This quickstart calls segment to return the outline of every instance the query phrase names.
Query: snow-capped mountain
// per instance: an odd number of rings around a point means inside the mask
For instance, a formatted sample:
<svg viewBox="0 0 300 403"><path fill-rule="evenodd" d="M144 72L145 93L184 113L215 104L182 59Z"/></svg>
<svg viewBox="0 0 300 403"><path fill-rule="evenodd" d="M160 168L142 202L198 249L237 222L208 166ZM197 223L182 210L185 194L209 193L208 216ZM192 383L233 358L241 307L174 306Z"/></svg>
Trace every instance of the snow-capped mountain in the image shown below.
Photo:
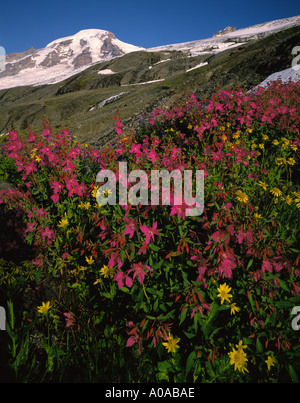
<svg viewBox="0 0 300 403"><path fill-rule="evenodd" d="M260 39L276 32L296 26L300 25L300 16L293 17L277 20L260 24L237 30L233 27L228 27L223 30L219 31L210 38L188 42L161 46L148 49L150 51L167 51L175 50L188 53L192 56L195 56L208 53L215 53L255 40Z"/></svg>
<svg viewBox="0 0 300 403"><path fill-rule="evenodd" d="M94 64L122 56L128 53L139 51L161 52L166 51L180 51L189 56L197 56L216 53L253 41L260 39L279 31L300 25L300 16L296 16L255 25L247 28L237 30L233 27L227 27L214 34L212 38L182 43L166 45L147 49L133 45L125 43L117 39L113 33L98 29L91 29L83 30L72 36L61 38L52 42L42 49L37 50L33 48L21 53L14 53L6 56L6 69L0 73L0 90L19 86L49 84L58 83L86 69Z"/></svg>
<svg viewBox="0 0 300 403"><path fill-rule="evenodd" d="M25 85L48 84L58 82L67 78L85 69L93 64L124 55L124 54L145 49L140 47L125 43L117 39L113 33L98 29L89 29L80 31L74 35L58 39L48 44L45 48L37 50L33 48L21 53L10 54L6 56L6 69L0 75L0 89L8 88Z"/></svg>

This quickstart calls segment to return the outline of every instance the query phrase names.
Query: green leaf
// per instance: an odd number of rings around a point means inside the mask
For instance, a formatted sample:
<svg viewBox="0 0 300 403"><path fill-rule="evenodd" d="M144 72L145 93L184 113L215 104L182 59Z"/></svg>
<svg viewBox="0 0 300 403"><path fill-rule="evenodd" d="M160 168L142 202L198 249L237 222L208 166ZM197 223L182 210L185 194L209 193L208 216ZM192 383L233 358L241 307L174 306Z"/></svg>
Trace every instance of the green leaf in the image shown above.
<svg viewBox="0 0 300 403"><path fill-rule="evenodd" d="M257 352L262 353L263 351L263 347L258 337L256 340L256 348Z"/></svg>
<svg viewBox="0 0 300 403"><path fill-rule="evenodd" d="M278 279L279 284L281 288L288 292L291 290L289 288L284 281L280 279Z"/></svg>
<svg viewBox="0 0 300 403"><path fill-rule="evenodd" d="M295 370L291 364L289 364L289 373L291 378L293 382L298 383L299 383L299 380L297 374Z"/></svg>
<svg viewBox="0 0 300 403"><path fill-rule="evenodd" d="M158 252L160 249L160 247L156 245L150 243L149 245L150 249L156 252Z"/></svg>
<svg viewBox="0 0 300 403"><path fill-rule="evenodd" d="M185 309L182 313L181 311L180 317L180 321L179 325L181 325L185 319L187 314L187 309Z"/></svg>
<svg viewBox="0 0 300 403"><path fill-rule="evenodd" d="M188 375L192 368L195 360L196 358L196 352L194 351L192 351L189 355L186 362L186 375Z"/></svg>
<svg viewBox="0 0 300 403"><path fill-rule="evenodd" d="M248 263L247 268L248 269L252 266L253 262L253 259L250 259Z"/></svg>

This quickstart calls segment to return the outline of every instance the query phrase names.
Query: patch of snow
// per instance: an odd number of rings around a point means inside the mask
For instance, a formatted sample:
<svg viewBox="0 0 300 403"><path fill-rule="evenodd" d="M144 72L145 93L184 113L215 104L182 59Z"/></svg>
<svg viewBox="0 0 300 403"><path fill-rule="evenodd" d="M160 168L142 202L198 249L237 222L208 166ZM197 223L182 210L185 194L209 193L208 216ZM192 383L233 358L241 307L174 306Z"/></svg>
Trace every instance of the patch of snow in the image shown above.
<svg viewBox="0 0 300 403"><path fill-rule="evenodd" d="M286 83L290 81L296 82L300 82L300 71L296 71L295 69L291 67L286 69L279 72L276 72L267 77L264 81L259 84L259 86L263 87L267 86L269 82L272 82L277 80L281 80L282 83Z"/></svg>
<svg viewBox="0 0 300 403"><path fill-rule="evenodd" d="M159 82L166 80L164 79L157 79L159 80L154 80L145 82L130 84L124 84L121 86L132 86L143 85Z"/></svg>
<svg viewBox="0 0 300 403"><path fill-rule="evenodd" d="M105 105L113 102L122 96L128 93L129 92L121 92L121 93L110 97L102 101L97 105L89 109L89 111L92 111L96 109L104 107Z"/></svg>
<svg viewBox="0 0 300 403"><path fill-rule="evenodd" d="M109 75L114 74L116 73L109 69L104 69L99 71L98 70L98 74L105 75Z"/></svg>
<svg viewBox="0 0 300 403"><path fill-rule="evenodd" d="M208 62L205 62L201 63L185 71L188 72L198 68L202 67L208 64Z"/></svg>

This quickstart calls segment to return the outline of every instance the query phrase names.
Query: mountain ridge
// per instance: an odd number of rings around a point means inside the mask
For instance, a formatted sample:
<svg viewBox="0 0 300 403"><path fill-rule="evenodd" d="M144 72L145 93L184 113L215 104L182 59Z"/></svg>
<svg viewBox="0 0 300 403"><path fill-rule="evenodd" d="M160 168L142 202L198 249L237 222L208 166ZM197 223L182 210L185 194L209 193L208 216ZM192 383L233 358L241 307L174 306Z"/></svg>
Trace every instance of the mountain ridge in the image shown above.
<svg viewBox="0 0 300 403"><path fill-rule="evenodd" d="M217 32L210 38L187 42L160 46L147 49L120 41L111 31L97 29L84 29L73 35L54 40L41 49L31 48L23 52L6 55L6 69L0 73L0 89L12 88L16 86L53 84L73 76L95 64L136 51L154 52L175 51L183 52L191 57L218 53L267 36L278 31L300 25L300 15L255 25L237 30L233 27L228 27Z"/></svg>

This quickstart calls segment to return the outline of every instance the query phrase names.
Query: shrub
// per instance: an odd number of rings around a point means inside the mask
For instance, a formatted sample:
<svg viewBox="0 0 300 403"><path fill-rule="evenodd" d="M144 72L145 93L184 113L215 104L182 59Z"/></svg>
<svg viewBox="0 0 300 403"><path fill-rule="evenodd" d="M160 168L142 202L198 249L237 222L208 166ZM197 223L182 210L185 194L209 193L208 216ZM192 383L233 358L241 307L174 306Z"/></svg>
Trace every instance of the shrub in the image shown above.
<svg viewBox="0 0 300 403"><path fill-rule="evenodd" d="M259 88L256 93L247 93L238 88L220 91L211 98L200 102L192 94L169 109L157 109L141 119L140 128L135 132L124 132L120 116L116 117L117 144L98 150L80 144L64 129L54 132L48 122L44 120L41 133L29 130L27 137L20 137L17 132L10 132L3 146L6 156L14 161L22 180L15 188L2 191L1 201L6 207L21 214L24 226L22 237L35 256L25 264L30 273L30 287L40 301L34 310L24 312L23 319L37 339L33 351L43 371L41 380L77 380L91 381L170 382L261 382L298 381L299 363L299 335L291 326L293 307L299 305L299 223L296 219L300 206L299 179L299 84L275 82L266 89ZM104 169L113 171L118 179L120 161L127 161L128 171L143 170L149 179L153 170L202 170L204 174L204 210L201 216L188 216L187 205L175 205L173 183L171 189L171 205L165 205L161 196L157 205L98 204L96 199L104 184L96 182L97 173ZM105 193L108 200L120 189L120 182L114 190L108 186Z"/></svg>

